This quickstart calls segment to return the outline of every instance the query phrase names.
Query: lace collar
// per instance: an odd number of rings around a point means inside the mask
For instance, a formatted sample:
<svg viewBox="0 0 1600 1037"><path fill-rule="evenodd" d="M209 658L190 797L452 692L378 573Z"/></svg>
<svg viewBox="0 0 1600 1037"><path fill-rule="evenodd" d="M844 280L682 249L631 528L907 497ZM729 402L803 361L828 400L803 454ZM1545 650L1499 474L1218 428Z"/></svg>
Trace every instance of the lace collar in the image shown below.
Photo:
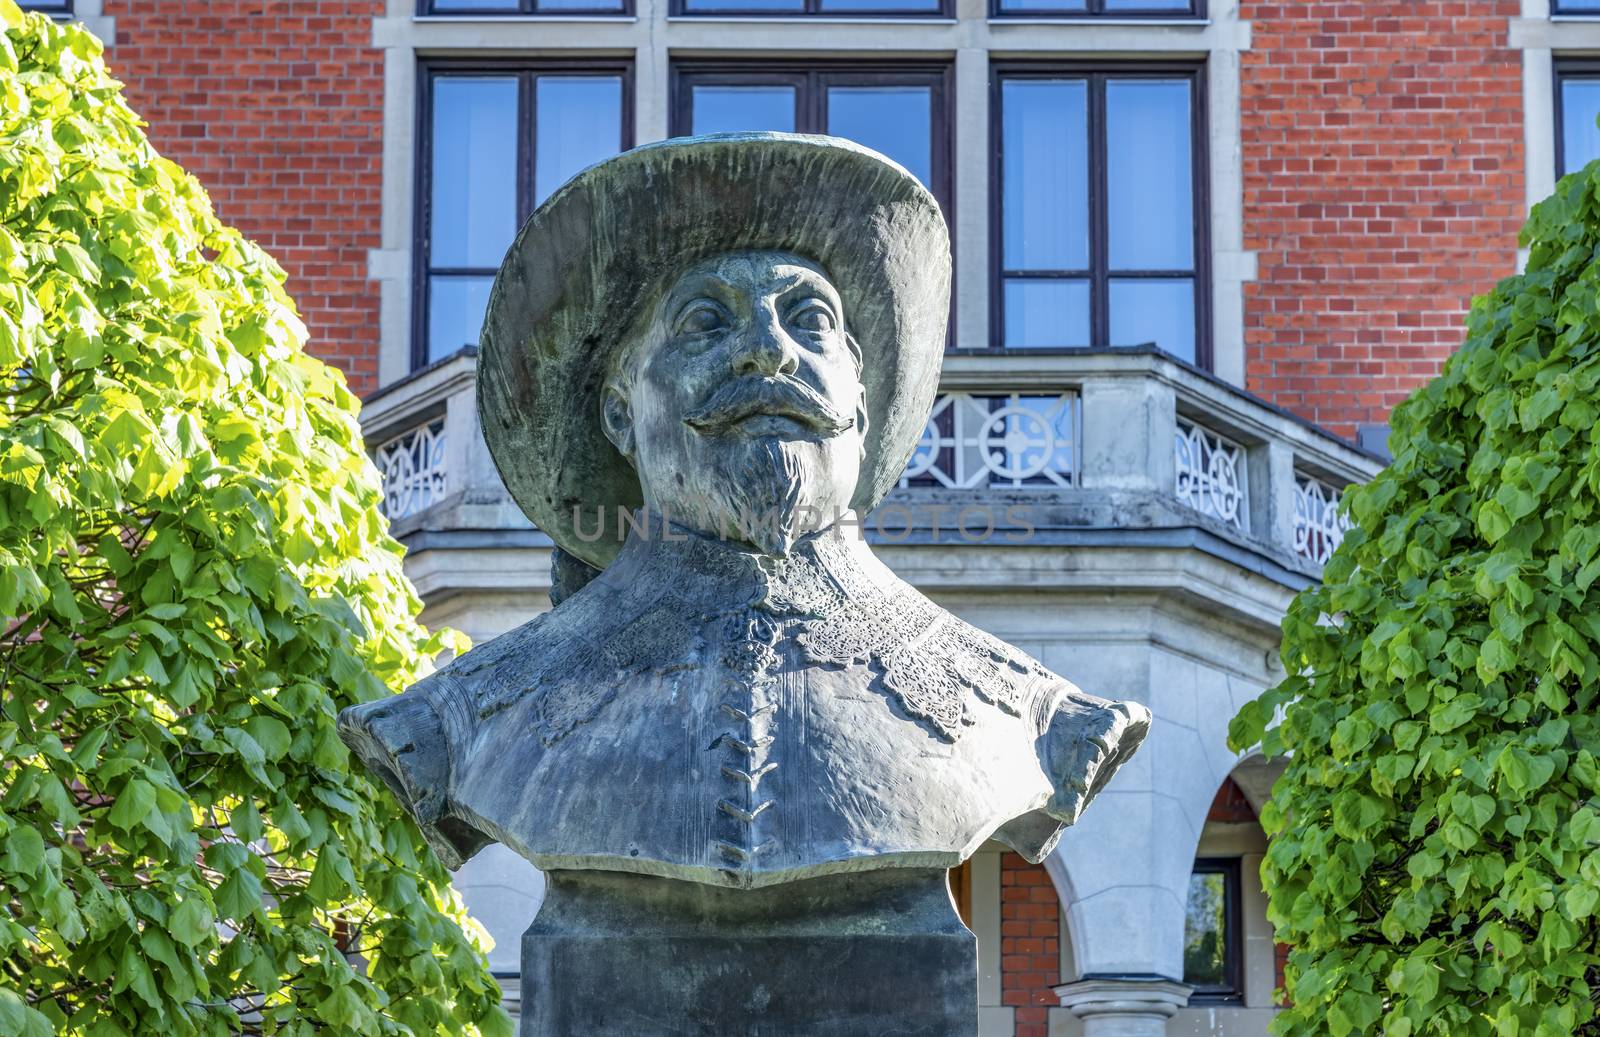
<svg viewBox="0 0 1600 1037"><path fill-rule="evenodd" d="M840 522L799 538L786 555L767 555L739 541L698 533L644 511L637 513L628 537L618 557L600 578L620 590L629 587L671 587L673 597L709 611L750 607L780 615L823 617L837 612L851 595L879 590L881 567L860 536L860 527L853 512L846 512Z"/></svg>

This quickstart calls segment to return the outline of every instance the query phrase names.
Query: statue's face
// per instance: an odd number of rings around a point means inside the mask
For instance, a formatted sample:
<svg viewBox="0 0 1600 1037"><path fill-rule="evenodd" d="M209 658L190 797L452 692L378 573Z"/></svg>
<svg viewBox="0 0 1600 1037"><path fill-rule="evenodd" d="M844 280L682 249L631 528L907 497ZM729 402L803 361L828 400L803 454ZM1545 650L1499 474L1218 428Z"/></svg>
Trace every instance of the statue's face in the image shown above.
<svg viewBox="0 0 1600 1037"><path fill-rule="evenodd" d="M819 266L793 255L777 252L741 252L712 257L685 270L655 304L633 342L624 345L605 392L603 419L608 436L636 466L647 506L689 527L748 541L771 553L783 553L796 536L831 524L849 504L858 480L865 427L859 352L847 333L841 298Z"/></svg>

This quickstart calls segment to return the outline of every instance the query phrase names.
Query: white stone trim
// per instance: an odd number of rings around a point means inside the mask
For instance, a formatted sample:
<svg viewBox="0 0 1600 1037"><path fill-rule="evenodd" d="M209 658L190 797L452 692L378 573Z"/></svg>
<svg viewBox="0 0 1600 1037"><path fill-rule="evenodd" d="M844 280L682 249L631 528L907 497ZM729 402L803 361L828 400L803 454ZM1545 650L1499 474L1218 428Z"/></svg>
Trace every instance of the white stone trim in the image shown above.
<svg viewBox="0 0 1600 1037"><path fill-rule="evenodd" d="M1549 49L1578 54L1592 54L1600 50L1600 18L1523 18L1509 19L1509 46L1514 49Z"/></svg>
<svg viewBox="0 0 1600 1037"><path fill-rule="evenodd" d="M1548 48L1530 48L1523 51L1523 83L1526 205L1529 210L1538 202L1552 193L1555 185L1554 69L1554 53Z"/></svg>
<svg viewBox="0 0 1600 1037"><path fill-rule="evenodd" d="M957 295L954 322L954 342L959 346L988 344L990 334L991 232L990 180L993 167L991 104L990 56L983 47L964 47L956 52L954 75L953 165L956 224L952 227L955 271L953 288Z"/></svg>
<svg viewBox="0 0 1600 1037"><path fill-rule="evenodd" d="M1550 0L1522 0L1521 19L1512 19L1508 27L1508 44L1523 51L1523 87L1525 207L1530 211L1535 204L1553 192L1555 182L1554 64L1554 54L1548 38L1551 29ZM1518 249L1518 268L1522 268L1526 261L1526 250Z"/></svg>
<svg viewBox="0 0 1600 1037"><path fill-rule="evenodd" d="M970 858L972 928L977 940L978 972L978 1002L981 1008L985 1006L1000 1007L1002 1003L1001 953L1002 941L1002 916L1001 849L997 843L984 846Z"/></svg>
<svg viewBox="0 0 1600 1037"><path fill-rule="evenodd" d="M1061 1005L1080 1018L1115 1016L1156 1022L1150 1033L1164 1032L1164 1020L1170 1018L1187 1003L1192 989L1185 984L1159 977L1123 978L1091 977L1053 987Z"/></svg>
<svg viewBox="0 0 1600 1037"><path fill-rule="evenodd" d="M380 343L378 361L378 384L386 386L411 372L412 293L414 197L417 58L414 50L385 43L382 20L374 20L374 45L384 49L384 119L382 176L381 248L368 253L368 277L380 283ZM401 6L405 0L391 0L391 9Z"/></svg>
<svg viewBox="0 0 1600 1037"><path fill-rule="evenodd" d="M1215 0L1219 25L1227 27L1227 45L1213 48L1208 58L1206 87L1209 175L1212 318L1212 369L1217 376L1234 385L1245 385L1244 284L1257 278L1256 253L1244 250L1240 61L1240 52L1250 48L1250 24L1238 20L1237 0Z"/></svg>

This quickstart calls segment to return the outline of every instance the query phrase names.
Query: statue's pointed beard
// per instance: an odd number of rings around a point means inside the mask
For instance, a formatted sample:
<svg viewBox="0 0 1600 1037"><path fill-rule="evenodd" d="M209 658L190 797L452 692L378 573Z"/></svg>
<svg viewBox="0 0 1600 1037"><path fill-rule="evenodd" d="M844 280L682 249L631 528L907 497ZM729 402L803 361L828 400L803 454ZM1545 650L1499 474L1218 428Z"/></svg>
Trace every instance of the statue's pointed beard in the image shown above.
<svg viewBox="0 0 1600 1037"><path fill-rule="evenodd" d="M741 461L718 488L729 496L720 511L733 519L737 536L767 554L786 555L798 536L808 531L815 518L809 514L813 495L807 492L816 466L815 457L808 465L803 454L809 448L815 454L815 446L769 438L750 441Z"/></svg>

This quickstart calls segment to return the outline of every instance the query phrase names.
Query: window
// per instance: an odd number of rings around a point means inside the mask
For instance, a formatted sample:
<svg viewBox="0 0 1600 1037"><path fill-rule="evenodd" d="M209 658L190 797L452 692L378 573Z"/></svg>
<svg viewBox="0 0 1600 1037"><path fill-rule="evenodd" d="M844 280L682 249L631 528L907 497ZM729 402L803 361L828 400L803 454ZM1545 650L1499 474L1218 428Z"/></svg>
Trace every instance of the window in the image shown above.
<svg viewBox="0 0 1600 1037"><path fill-rule="evenodd" d="M949 217L951 186L947 108L949 66L888 66L869 69L858 66L806 67L764 62L757 66L683 64L675 67L673 133L679 135L758 130L830 134L852 139L895 160L927 185Z"/></svg>
<svg viewBox="0 0 1600 1037"><path fill-rule="evenodd" d="M624 15L632 13L632 0L418 0L418 14L425 15L601 15L607 14Z"/></svg>
<svg viewBox="0 0 1600 1037"><path fill-rule="evenodd" d="M1191 874L1185 920L1184 957L1184 982L1196 988L1190 1001L1235 1001L1242 998L1242 950L1240 904L1240 861L1236 858L1198 858Z"/></svg>
<svg viewBox="0 0 1600 1037"><path fill-rule="evenodd" d="M1559 15L1563 14L1600 15L1600 0L1551 0L1551 13Z"/></svg>
<svg viewBox="0 0 1600 1037"><path fill-rule="evenodd" d="M1174 18L1203 18L1205 0L992 0L991 14L998 17L1051 17L1084 18L1103 17L1116 19L1135 18L1169 19Z"/></svg>
<svg viewBox="0 0 1600 1037"><path fill-rule="evenodd" d="M26 10L39 12L54 16L69 16L73 14L73 0L19 0L19 6Z"/></svg>
<svg viewBox="0 0 1600 1037"><path fill-rule="evenodd" d="M950 0L671 0L671 14L678 16L764 16L891 17L898 16L953 17Z"/></svg>
<svg viewBox="0 0 1600 1037"><path fill-rule="evenodd" d="M1600 116L1600 62L1567 61L1556 64L1556 174L1558 178L1581 169L1594 159L1600 159L1600 127L1596 124ZM1600 14L1600 1L1591 8Z"/></svg>
<svg viewBox="0 0 1600 1037"><path fill-rule="evenodd" d="M476 344L493 278L516 231L536 206L576 172L631 145L631 74L627 65L594 63L536 67L442 65L424 68L419 159L413 366L420 367Z"/></svg>
<svg viewBox="0 0 1600 1037"><path fill-rule="evenodd" d="M1183 360L1209 366L1203 155L1198 70L1145 67L1089 72L1017 66L1000 69L996 79L994 196L1000 210L992 222L995 251L994 341L1007 349L1098 347L1152 344Z"/></svg>

